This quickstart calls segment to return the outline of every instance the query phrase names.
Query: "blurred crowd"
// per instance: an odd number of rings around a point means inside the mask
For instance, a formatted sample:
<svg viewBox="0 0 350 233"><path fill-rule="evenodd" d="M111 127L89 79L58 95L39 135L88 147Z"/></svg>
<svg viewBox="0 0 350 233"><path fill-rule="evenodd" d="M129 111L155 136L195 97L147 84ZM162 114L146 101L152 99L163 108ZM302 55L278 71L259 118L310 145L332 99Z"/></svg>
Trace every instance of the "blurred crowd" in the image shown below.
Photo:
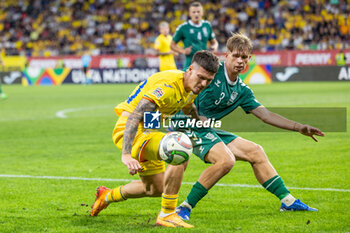
<svg viewBox="0 0 350 233"><path fill-rule="evenodd" d="M187 20L188 5L192 1L182 0L137 0L133 1L123 0L0 0L0 47L5 49L7 54L34 56L79 55L88 50L94 55L103 54L130 53L151 53L154 40L159 33L157 26L160 21L164 20L170 23L172 34L177 26ZM288 49L311 50L340 49L348 49L350 42L350 0L239 0L213 0L211 1L199 1L204 5L205 19L211 22L219 44L219 51L224 51L227 38L234 32L241 31L252 39L255 51L268 51Z"/></svg>

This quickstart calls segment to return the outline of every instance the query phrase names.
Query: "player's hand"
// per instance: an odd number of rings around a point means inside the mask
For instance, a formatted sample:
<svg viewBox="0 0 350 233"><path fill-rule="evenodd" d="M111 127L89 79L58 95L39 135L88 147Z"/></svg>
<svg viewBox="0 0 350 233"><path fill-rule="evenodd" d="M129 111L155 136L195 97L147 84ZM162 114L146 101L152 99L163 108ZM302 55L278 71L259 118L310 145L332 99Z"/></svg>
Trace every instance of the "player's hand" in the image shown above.
<svg viewBox="0 0 350 233"><path fill-rule="evenodd" d="M179 53L175 51L171 51L172 54L176 57L180 56L179 55Z"/></svg>
<svg viewBox="0 0 350 233"><path fill-rule="evenodd" d="M138 171L142 171L142 168L138 161L132 158L130 154L123 154L122 156L122 160L123 164L127 166L129 171L130 176L131 175L135 175Z"/></svg>
<svg viewBox="0 0 350 233"><path fill-rule="evenodd" d="M325 136L323 132L319 129L308 125L300 125L302 126L298 129L299 133L300 133L306 136L310 136L314 141L318 142L318 141L314 136L314 135L321 136Z"/></svg>
<svg viewBox="0 0 350 233"><path fill-rule="evenodd" d="M211 45L209 50L212 52L217 52L217 46L215 45Z"/></svg>
<svg viewBox="0 0 350 233"><path fill-rule="evenodd" d="M192 51L192 46L188 47L184 49L184 53L185 55L189 55Z"/></svg>
<svg viewBox="0 0 350 233"><path fill-rule="evenodd" d="M207 120L208 120L208 118L204 116L200 115L198 116L198 120L199 120L203 122Z"/></svg>

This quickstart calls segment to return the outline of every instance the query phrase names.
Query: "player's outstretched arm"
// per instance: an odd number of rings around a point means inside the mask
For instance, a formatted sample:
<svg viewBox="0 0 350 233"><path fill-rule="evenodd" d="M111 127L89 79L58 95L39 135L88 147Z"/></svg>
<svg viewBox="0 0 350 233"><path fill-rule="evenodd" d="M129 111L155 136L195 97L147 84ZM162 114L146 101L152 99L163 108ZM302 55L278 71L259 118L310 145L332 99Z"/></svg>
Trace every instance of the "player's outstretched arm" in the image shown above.
<svg viewBox="0 0 350 233"><path fill-rule="evenodd" d="M264 107L260 106L251 111L251 112L265 123L270 124L270 125L284 129L293 131L297 131L302 134L306 136L310 136L313 140L318 141L314 136L314 135L321 136L325 136L323 132L319 129L311 126L302 124L288 119L278 114L271 112Z"/></svg>
<svg viewBox="0 0 350 233"><path fill-rule="evenodd" d="M139 162L131 157L132 144L134 140L137 130L139 123L142 121L143 117L143 113L146 111L154 111L156 108L156 104L146 99L141 99L134 111L130 115L127 120L123 138L122 159L123 164L127 166L129 170L129 174L132 175L136 174L141 168Z"/></svg>

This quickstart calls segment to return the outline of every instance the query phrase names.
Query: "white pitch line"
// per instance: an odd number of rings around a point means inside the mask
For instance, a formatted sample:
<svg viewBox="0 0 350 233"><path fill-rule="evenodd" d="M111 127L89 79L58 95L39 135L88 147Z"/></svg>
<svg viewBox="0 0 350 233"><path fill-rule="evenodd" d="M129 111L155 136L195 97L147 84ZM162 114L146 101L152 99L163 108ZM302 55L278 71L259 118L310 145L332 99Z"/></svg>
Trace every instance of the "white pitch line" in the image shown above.
<svg viewBox="0 0 350 233"><path fill-rule="evenodd" d="M52 176L43 176L21 175L0 174L0 177L7 178L23 178L44 179L65 180L72 180L93 181L98 181L119 182L128 182L135 181L132 179L120 179L100 178L96 178L74 177ZM344 189L324 188L320 188L298 187L286 187L289 189L309 190L314 191L320 191L341 192L350 192L350 189ZM231 187L255 188L262 188L262 186L260 185L237 184L227 184L217 183L216 186ZM195 183L193 182L181 182L184 184L188 185L192 185Z"/></svg>
<svg viewBox="0 0 350 233"><path fill-rule="evenodd" d="M74 108L64 109L56 112L56 117L61 118L67 118L66 113L76 112L79 111L90 110L97 109L108 108L112 108L113 106L108 105L108 106L106 105L104 106L94 106L86 107Z"/></svg>

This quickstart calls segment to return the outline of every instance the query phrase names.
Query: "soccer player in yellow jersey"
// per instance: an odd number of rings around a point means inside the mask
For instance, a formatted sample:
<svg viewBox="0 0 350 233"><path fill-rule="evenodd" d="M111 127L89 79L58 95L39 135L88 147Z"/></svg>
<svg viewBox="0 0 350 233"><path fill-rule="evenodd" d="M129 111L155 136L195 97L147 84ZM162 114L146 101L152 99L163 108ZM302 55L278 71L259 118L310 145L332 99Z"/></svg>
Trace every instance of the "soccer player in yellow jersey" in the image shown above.
<svg viewBox="0 0 350 233"><path fill-rule="evenodd" d="M116 146L122 150L122 161L124 165L128 167L130 175L138 174L141 179L116 188L112 190L102 186L98 187L95 201L92 207L91 216L97 216L100 211L107 207L110 203L124 201L131 198L150 197L162 197L161 204L161 211L157 218L156 224L167 227L179 227L192 228L193 226L182 221L175 212L177 202L178 194L183 176L185 165L179 165L183 169L168 169L165 172L165 163L159 156L158 149L161 139L165 134L155 130L143 129L143 120L144 112L156 111L165 117L174 114L181 109L194 117L199 118L193 103L194 99L204 88L208 86L219 68L219 60L214 54L208 51L198 51L193 58L192 63L186 72L175 70L166 71L157 73L151 76L146 80L138 85L126 101L121 103L114 110L119 117L113 132L113 139ZM176 172L167 172L170 171L176 170Z"/></svg>
<svg viewBox="0 0 350 233"><path fill-rule="evenodd" d="M157 55L159 56L160 65L159 66L160 71L170 70L174 70L177 69L176 64L174 58L174 54L176 55L177 53L172 51L170 47L171 41L172 41L172 37L169 33L169 25L167 22L163 21L159 24L159 27L160 35L156 38L154 47L157 51Z"/></svg>

